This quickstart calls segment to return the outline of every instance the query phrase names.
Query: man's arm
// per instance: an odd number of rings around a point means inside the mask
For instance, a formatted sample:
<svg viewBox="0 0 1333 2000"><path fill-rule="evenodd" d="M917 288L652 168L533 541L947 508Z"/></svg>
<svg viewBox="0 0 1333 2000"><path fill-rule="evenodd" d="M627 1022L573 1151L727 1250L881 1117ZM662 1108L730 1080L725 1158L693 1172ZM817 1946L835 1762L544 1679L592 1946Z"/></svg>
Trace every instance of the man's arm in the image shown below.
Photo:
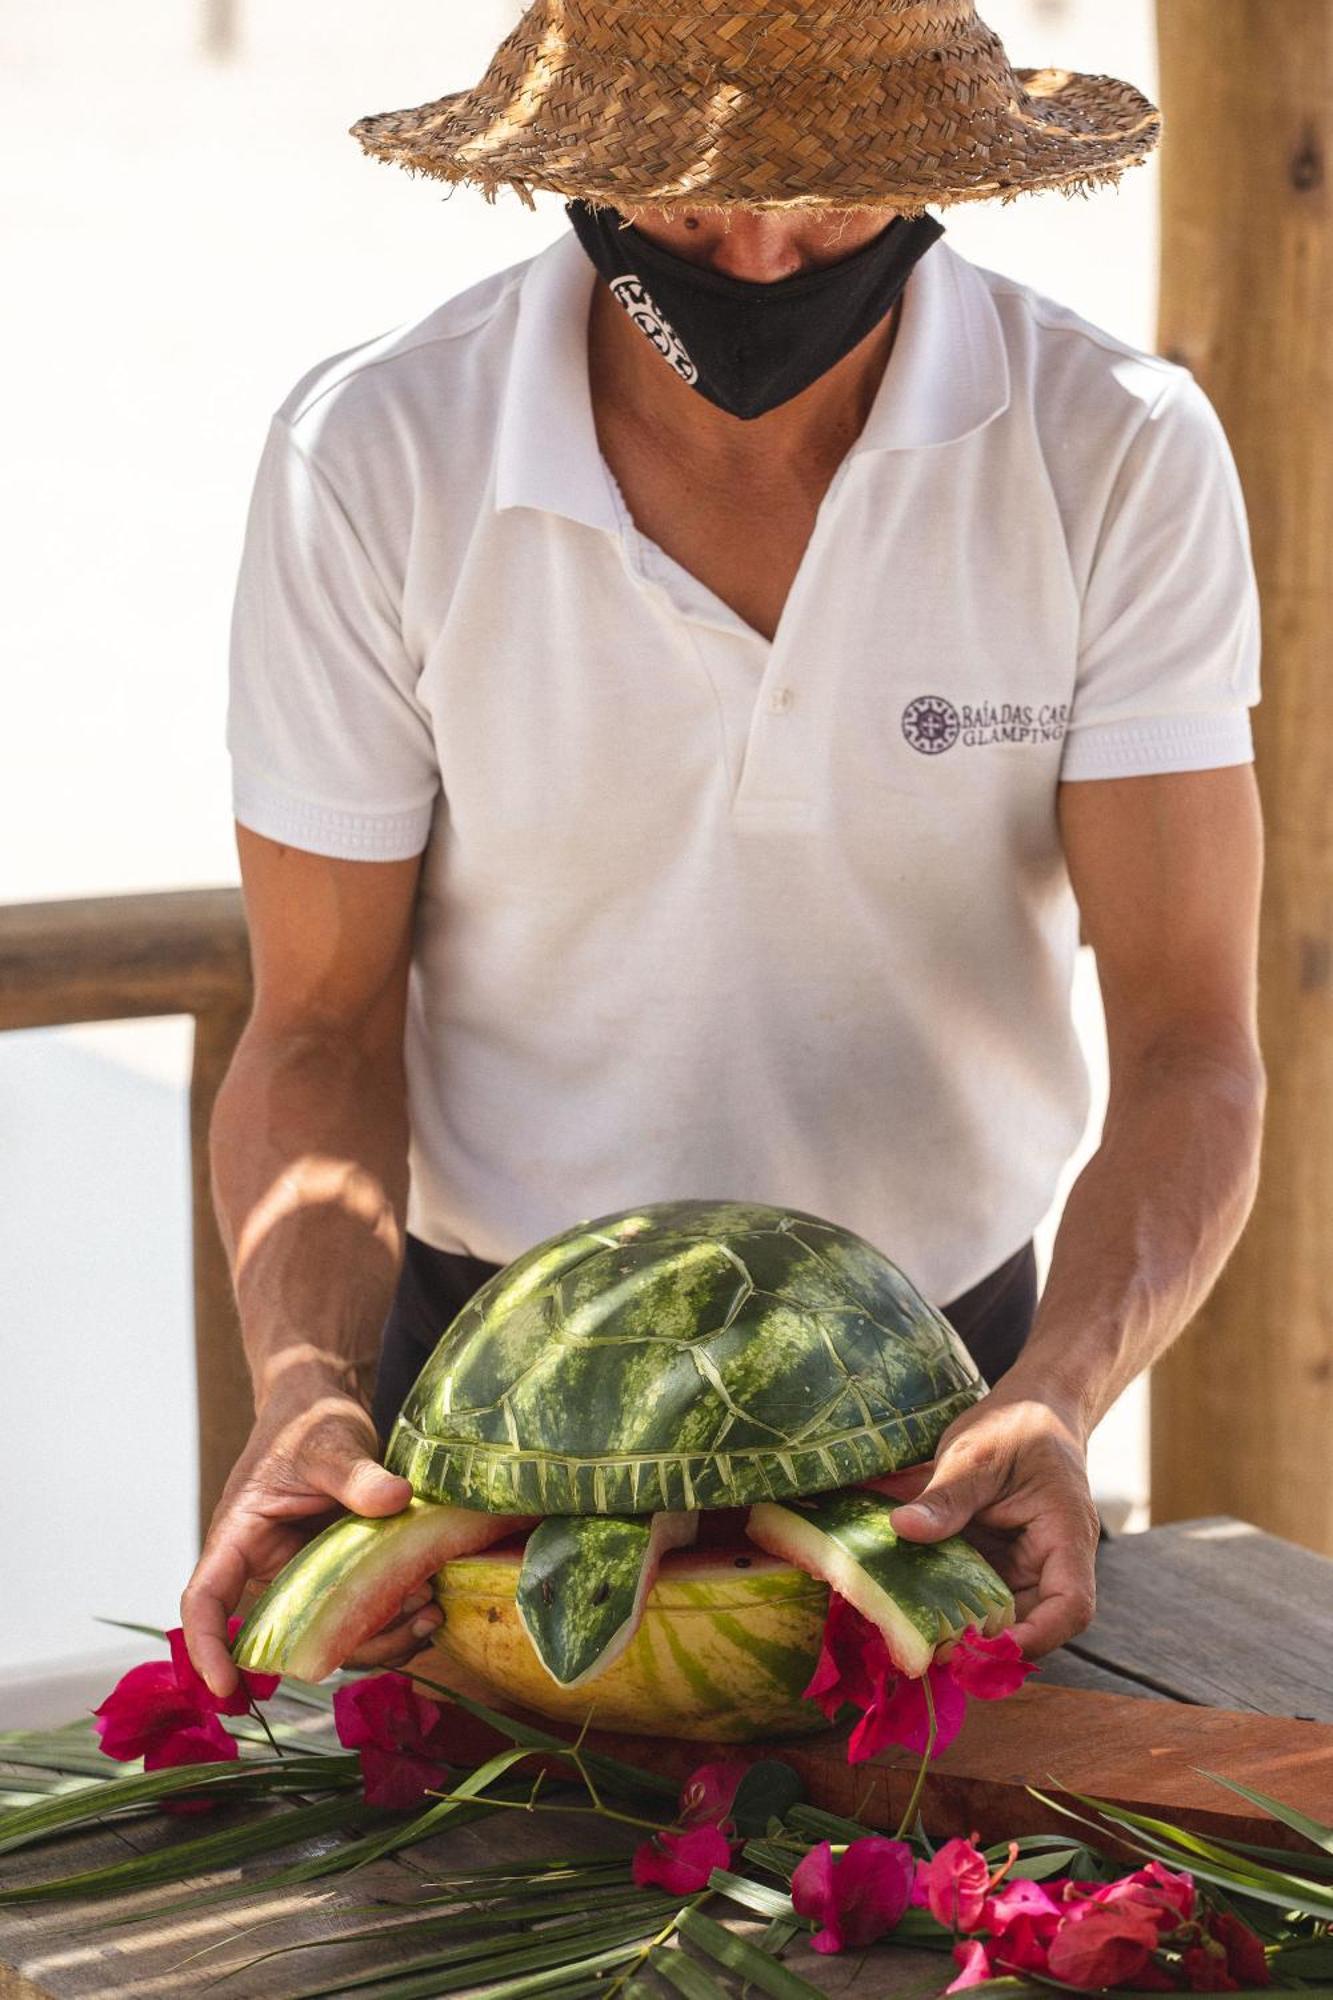
<svg viewBox="0 0 1333 2000"><path fill-rule="evenodd" d="M896 1520L909 1539L933 1541L972 1522L994 1543L1018 1598L1020 1642L1032 1653L1048 1652L1083 1628L1092 1616L1097 1525L1086 1477L1086 1439L1119 1393L1177 1338L1210 1290L1244 1225L1256 1188L1264 1095L1255 1014L1262 829L1253 771L1248 767L1063 785L1058 796L1061 830L1086 937L1096 955L1108 1029L1111 1095L1101 1144L1070 1193L1031 1338L1019 1360L988 1397L945 1433L929 1486Z"/></svg>
<svg viewBox="0 0 1333 2000"><path fill-rule="evenodd" d="M372 1516L397 1512L411 1497L410 1486L378 1465L379 1442L367 1411L381 1333L401 1261L407 1176L407 1122L402 1037L419 860L383 864L339 861L284 847L240 828L238 838L255 973L255 1007L217 1101L211 1136L214 1195L233 1274L257 1411L252 1436L228 1483L181 1606L190 1654L215 1693L227 1693L236 1681L226 1645L226 1620L248 1582L268 1580L338 1505ZM412 1651L401 1619L359 1656L378 1665ZM424 1592L404 1606L406 1617L432 1618Z"/></svg>

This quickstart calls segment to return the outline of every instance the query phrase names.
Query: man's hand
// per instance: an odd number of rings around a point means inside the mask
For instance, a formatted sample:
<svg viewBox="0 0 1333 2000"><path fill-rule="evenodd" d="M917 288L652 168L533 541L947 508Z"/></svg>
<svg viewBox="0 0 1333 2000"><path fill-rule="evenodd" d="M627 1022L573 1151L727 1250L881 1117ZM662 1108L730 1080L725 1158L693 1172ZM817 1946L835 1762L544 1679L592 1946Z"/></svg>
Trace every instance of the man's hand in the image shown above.
<svg viewBox="0 0 1333 2000"><path fill-rule="evenodd" d="M943 1434L928 1482L894 1517L894 1527L909 1542L934 1542L965 1530L1014 1591L1019 1622L1014 1634L1025 1653L1035 1658L1056 1648L1089 1625L1095 1605L1094 1559L1100 1526L1088 1485L1085 1444L1073 1418L1045 1399L1027 1393L1010 1377Z"/></svg>
<svg viewBox="0 0 1333 2000"><path fill-rule="evenodd" d="M408 1481L388 1473L377 1461L378 1439L370 1416L354 1397L326 1384L315 1394L294 1384L268 1400L219 1503L199 1562L181 1600L186 1643L194 1665L216 1695L228 1695L239 1681L227 1642L227 1620L251 1587L268 1583L310 1537L333 1518L340 1507L365 1516L382 1517L402 1511L413 1495ZM441 1618L423 1589L406 1599L396 1620L358 1653L354 1665L383 1667L397 1665L414 1656Z"/></svg>

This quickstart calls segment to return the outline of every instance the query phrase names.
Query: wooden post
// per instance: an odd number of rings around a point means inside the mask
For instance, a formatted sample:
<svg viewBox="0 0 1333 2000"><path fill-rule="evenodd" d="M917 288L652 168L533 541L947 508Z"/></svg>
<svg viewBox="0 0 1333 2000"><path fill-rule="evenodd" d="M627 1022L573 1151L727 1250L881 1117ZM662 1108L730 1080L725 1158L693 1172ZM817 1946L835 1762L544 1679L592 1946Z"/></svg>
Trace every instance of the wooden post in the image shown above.
<svg viewBox="0 0 1333 2000"><path fill-rule="evenodd" d="M193 1277L199 1481L198 1501L201 1542L225 1483L255 1420L252 1387L244 1353L229 1266L218 1228L211 1190L209 1130L214 1104L247 1017L245 1011L214 1010L196 1015L190 1085L190 1126L193 1233Z"/></svg>
<svg viewBox="0 0 1333 2000"><path fill-rule="evenodd" d="M229 61L238 53L240 35L238 14L239 0L202 0L202 18L200 32L200 41L203 52L210 60Z"/></svg>
<svg viewBox="0 0 1333 2000"><path fill-rule="evenodd" d="M195 1328L199 1438L199 1510L201 1529L206 1529L223 1484L251 1425L253 1405L230 1280L211 1200L207 1131L214 1099L249 1010L251 981L247 934L239 890L224 889L113 897L0 907L0 1030L177 1014L193 1015L195 1030L190 1099Z"/></svg>
<svg viewBox="0 0 1333 2000"><path fill-rule="evenodd" d="M1264 608L1265 698L1256 715L1257 757L1268 838L1268 875L1261 952L1261 1031L1271 1086L1261 1194L1250 1226L1219 1286L1192 1329L1155 1371L1152 1386L1152 1505L1155 1520L1224 1511L1333 1554L1333 838L1333 104L1333 0L1161 0L1158 10L1164 120L1161 351L1188 364L1214 402L1231 438L1247 497Z"/></svg>

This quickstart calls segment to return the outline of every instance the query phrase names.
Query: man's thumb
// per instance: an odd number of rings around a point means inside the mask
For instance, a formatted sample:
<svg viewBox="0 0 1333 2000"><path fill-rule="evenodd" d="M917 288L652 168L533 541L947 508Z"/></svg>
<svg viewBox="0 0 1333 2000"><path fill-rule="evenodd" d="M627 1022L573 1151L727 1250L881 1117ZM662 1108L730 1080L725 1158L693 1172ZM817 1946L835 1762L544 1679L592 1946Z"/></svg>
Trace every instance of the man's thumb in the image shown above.
<svg viewBox="0 0 1333 2000"><path fill-rule="evenodd" d="M893 1528L902 1538L916 1542L935 1542L962 1530L988 1497L976 1472L958 1467L951 1470L946 1459L942 1459L931 1481L917 1498L896 1508L893 1514Z"/></svg>
<svg viewBox="0 0 1333 2000"><path fill-rule="evenodd" d="M406 1479L392 1474L366 1453L364 1442L359 1436L347 1435L338 1441L326 1463L323 1484L331 1496L351 1512L370 1517L382 1517L402 1511L413 1497L413 1489Z"/></svg>

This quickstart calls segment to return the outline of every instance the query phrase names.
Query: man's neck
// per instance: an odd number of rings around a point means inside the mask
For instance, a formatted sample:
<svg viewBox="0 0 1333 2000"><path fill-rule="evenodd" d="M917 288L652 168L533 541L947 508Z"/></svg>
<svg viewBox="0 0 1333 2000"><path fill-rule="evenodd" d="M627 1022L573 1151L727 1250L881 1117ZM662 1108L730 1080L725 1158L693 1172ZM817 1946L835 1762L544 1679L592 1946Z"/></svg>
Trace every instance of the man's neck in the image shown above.
<svg viewBox="0 0 1333 2000"><path fill-rule="evenodd" d="M741 420L718 408L685 382L629 319L600 280L594 287L589 323L589 370L594 412L599 421L627 423L689 463L735 468L756 467L770 474L783 468L833 468L840 463L863 429L889 361L897 333L900 306L833 367L800 394L757 419Z"/></svg>

